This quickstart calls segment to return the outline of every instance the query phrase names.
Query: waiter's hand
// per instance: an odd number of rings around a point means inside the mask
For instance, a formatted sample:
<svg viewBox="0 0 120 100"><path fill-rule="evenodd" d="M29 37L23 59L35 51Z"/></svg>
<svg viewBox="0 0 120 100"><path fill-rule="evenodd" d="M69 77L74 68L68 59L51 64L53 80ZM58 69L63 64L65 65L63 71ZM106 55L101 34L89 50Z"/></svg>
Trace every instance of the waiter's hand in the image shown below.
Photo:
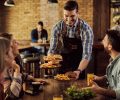
<svg viewBox="0 0 120 100"><path fill-rule="evenodd" d="M70 71L65 73L69 78L74 79L78 79L79 78L79 74L77 77L78 72L77 74L74 70L74 72Z"/></svg>
<svg viewBox="0 0 120 100"><path fill-rule="evenodd" d="M80 71L74 71L75 75L76 74L75 78L78 79L80 74Z"/></svg>

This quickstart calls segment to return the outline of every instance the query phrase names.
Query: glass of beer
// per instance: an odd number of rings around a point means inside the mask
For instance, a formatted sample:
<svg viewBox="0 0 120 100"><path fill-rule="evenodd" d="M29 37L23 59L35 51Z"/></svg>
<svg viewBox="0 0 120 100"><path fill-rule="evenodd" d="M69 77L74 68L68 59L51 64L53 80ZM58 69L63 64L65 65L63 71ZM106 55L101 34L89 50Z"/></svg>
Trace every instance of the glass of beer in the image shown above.
<svg viewBox="0 0 120 100"><path fill-rule="evenodd" d="M54 95L53 98L53 100L63 100L63 95Z"/></svg>
<svg viewBox="0 0 120 100"><path fill-rule="evenodd" d="M94 73L88 73L87 76L87 84L88 86L92 86L92 82L94 79Z"/></svg>

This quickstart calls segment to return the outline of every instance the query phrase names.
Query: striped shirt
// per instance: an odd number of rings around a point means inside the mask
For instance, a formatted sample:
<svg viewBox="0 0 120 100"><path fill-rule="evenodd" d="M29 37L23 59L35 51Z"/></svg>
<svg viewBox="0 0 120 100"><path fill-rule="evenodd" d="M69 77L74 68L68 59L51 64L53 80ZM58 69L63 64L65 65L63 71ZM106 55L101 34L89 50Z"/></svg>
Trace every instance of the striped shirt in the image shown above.
<svg viewBox="0 0 120 100"><path fill-rule="evenodd" d="M6 97L10 96L9 97L14 99L17 98L18 98L22 88L22 75L23 74L14 72L14 69L12 68L6 67L3 73L4 73L4 80L3 84L4 88L4 93L5 91Z"/></svg>
<svg viewBox="0 0 120 100"><path fill-rule="evenodd" d="M73 27L71 27L67 26L63 20L62 20L56 24L53 28L51 36L50 44L50 48L49 49L48 54L51 53L56 53L54 54L58 53L57 54L61 53L61 52L64 48L63 40L63 36L65 36L71 38L81 38L83 49L82 59L85 59L90 60L92 51L93 40L94 38L93 32L90 26L84 21L80 19L77 19Z"/></svg>

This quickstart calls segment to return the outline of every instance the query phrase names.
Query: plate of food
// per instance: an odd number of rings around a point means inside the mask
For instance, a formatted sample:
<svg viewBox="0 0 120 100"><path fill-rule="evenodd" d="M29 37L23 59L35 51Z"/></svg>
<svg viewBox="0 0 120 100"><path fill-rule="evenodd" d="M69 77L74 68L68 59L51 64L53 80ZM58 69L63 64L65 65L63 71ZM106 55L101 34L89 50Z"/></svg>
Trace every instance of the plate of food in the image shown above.
<svg viewBox="0 0 120 100"><path fill-rule="evenodd" d="M62 81L67 81L71 80L67 75L63 74L56 74L58 75L54 76L54 79Z"/></svg>
<svg viewBox="0 0 120 100"><path fill-rule="evenodd" d="M47 62L51 65L59 65L60 63L60 61L58 60L52 60L54 61L49 61Z"/></svg>
<svg viewBox="0 0 120 100"><path fill-rule="evenodd" d="M45 68L43 69L48 68L50 69L55 68L59 68L61 66L59 65L55 65L48 63L43 63L45 64L41 64L40 67L41 68Z"/></svg>
<svg viewBox="0 0 120 100"><path fill-rule="evenodd" d="M44 56L43 60L44 59L46 61L52 61L57 60L58 61L62 61L62 59L63 59L61 55L57 54L49 54L48 56Z"/></svg>

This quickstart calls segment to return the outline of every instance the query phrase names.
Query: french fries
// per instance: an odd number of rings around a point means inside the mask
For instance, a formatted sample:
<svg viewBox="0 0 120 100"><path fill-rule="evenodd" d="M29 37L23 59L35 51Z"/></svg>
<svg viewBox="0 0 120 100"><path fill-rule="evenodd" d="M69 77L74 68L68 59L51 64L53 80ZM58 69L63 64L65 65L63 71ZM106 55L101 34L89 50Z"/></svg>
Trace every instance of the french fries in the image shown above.
<svg viewBox="0 0 120 100"><path fill-rule="evenodd" d="M44 57L44 60L47 61L51 61L56 60L61 61L62 60L62 56L57 54L49 54L49 55Z"/></svg>
<svg viewBox="0 0 120 100"><path fill-rule="evenodd" d="M57 74L54 78L58 80L70 80L70 79L67 75L63 74Z"/></svg>

